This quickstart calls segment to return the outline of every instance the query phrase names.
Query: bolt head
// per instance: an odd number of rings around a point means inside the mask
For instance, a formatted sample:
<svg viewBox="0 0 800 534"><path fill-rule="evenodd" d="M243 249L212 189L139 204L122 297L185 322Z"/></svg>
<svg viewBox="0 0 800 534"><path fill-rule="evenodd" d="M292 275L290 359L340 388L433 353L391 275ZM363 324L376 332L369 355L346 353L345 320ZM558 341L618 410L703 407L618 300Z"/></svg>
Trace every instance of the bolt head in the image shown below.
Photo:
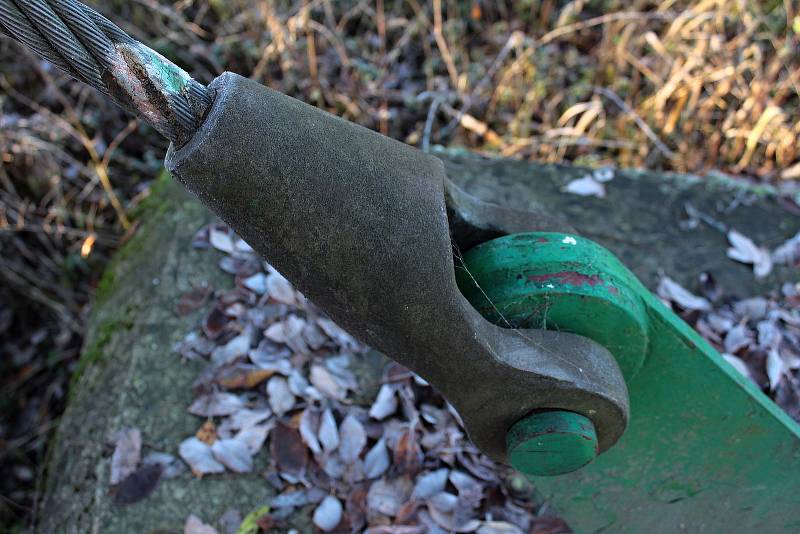
<svg viewBox="0 0 800 534"><path fill-rule="evenodd" d="M577 470L590 462L597 456L599 449L595 427L590 419L576 412L554 410L535 413L516 422L507 433L506 439L509 463L517 470L528 476L551 476L564 474Z"/></svg>

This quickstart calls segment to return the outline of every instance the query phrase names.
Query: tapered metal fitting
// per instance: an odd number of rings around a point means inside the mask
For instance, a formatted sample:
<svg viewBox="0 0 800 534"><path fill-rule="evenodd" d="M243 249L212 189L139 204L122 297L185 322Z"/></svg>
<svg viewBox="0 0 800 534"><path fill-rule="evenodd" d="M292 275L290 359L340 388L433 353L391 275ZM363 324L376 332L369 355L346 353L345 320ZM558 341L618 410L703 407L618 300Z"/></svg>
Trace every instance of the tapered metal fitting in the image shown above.
<svg viewBox="0 0 800 534"><path fill-rule="evenodd" d="M216 98L204 122L189 143L171 149L166 162L168 169L301 291L356 337L411 369L435 386L457 409L472 440L484 452L499 462L507 462L506 430L534 410L561 410L581 413L593 421L600 451L610 448L625 431L628 414L627 388L618 364L607 348L583 336L540 329L510 329L490 323L464 296L456 281L453 244L462 250L496 236L515 232L542 231L541 219L524 212L498 208L469 197L449 182L441 160L233 74L227 73L210 84Z"/></svg>

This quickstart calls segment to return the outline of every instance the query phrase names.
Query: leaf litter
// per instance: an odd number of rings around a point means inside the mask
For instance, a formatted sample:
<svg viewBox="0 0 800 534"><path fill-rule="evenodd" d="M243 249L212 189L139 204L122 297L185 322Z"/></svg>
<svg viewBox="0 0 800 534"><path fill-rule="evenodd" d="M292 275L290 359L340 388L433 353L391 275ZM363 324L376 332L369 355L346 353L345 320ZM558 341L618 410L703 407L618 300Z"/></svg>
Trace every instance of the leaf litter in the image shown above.
<svg viewBox="0 0 800 534"><path fill-rule="evenodd" d="M195 476L212 476L224 473L259 472L277 492L262 523L271 526L283 524L298 510L311 505L311 520L321 532L363 531L381 533L508 531L529 528L536 506L531 495L516 495L508 488L516 474L484 457L469 441L453 408L421 378L394 362L388 364L374 399L358 402L352 397L360 388L352 363L368 349L323 314L273 268L259 259L233 232L219 224L201 229L197 239L224 253L219 268L235 277L235 288L210 294L210 311L174 350L179 357L205 363L192 387L195 397L186 410L199 418L196 435L186 437L178 446L179 456ZM206 526L196 516L186 528L201 531ZM524 510L515 515L507 510Z"/></svg>
<svg viewBox="0 0 800 534"><path fill-rule="evenodd" d="M795 420L800 421L800 377L797 372L800 367L800 322L796 321L800 294L800 285L785 284L779 294L767 297L755 297L737 300L723 294L713 281L705 287L705 296L696 295L667 277L663 277L659 286L658 294L687 322L691 325L722 354L725 360L742 375L753 382L772 397ZM751 241L740 235L730 242L738 242L740 251L750 250L748 258L758 262L757 254L766 249L755 247Z"/></svg>
<svg viewBox="0 0 800 534"><path fill-rule="evenodd" d="M494 464L469 441L455 409L422 379L393 361L388 364L374 398L363 403L352 396L360 387L351 364L368 349L323 314L273 268L259 259L234 233L218 224L201 230L206 242L225 254L219 268L235 276L236 288L211 295L211 310L174 350L181 357L206 363L193 387L196 397L187 410L200 418L198 429L210 423L215 432L206 434L208 443L190 435L179 446L180 457L196 476L258 471L277 493L259 522L262 528L288 524L293 513L310 506L311 522L322 532L364 531L372 533L477 532L486 534L528 532L569 532L568 526L551 514L540 514L528 482L506 467ZM665 276L657 294L721 351L733 368L772 394L796 419L800 419L800 384L795 371L800 367L800 317L792 306L800 303L800 287L784 287L785 302L778 298L744 301L721 297L718 288L696 295ZM733 258L754 265L759 275L766 269L763 249L735 236L731 242ZM769 257L777 263L794 257L793 241ZM613 178L613 171L587 177L601 186ZM266 446L270 450L266 469L257 461Z"/></svg>

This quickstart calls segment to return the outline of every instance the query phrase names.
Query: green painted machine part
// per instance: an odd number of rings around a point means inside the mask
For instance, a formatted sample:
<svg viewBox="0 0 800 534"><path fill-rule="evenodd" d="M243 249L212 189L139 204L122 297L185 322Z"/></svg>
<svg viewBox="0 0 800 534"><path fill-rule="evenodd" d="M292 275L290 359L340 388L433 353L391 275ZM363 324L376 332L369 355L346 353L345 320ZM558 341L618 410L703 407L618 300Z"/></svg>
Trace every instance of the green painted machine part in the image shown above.
<svg viewBox="0 0 800 534"><path fill-rule="evenodd" d="M509 462L518 470L524 473L547 476L558 475L574 471L585 465L595 458L599 450L595 428L590 419L574 412L556 410L542 412L527 416L513 425L506 438Z"/></svg>
<svg viewBox="0 0 800 534"><path fill-rule="evenodd" d="M537 489L556 506L576 532L800 532L800 427L754 385L729 365L720 354L653 295L606 249L580 236L556 233L529 233L504 236L476 246L463 255L464 269L457 269L457 280L464 295L483 315L502 327L539 328L582 334L606 346L618 359L629 389L631 414L628 429L616 445L579 470L563 476L532 477ZM529 415L511 427L507 435L511 464L526 474L542 475L568 471L587 450L577 445L569 425L581 414L546 412ZM539 419L548 413L555 435L548 442L560 445L555 456L530 451L531 438L546 425ZM550 446L541 445L540 450L551 451Z"/></svg>
<svg viewBox="0 0 800 534"><path fill-rule="evenodd" d="M466 269L459 272L458 283L463 293L483 316L500 326L568 331L590 338L604 346L615 356L626 380L630 381L642 365L648 346L648 320L641 294L645 289L638 280L616 257L603 247L580 237L557 233L525 233L499 238L471 249L465 257ZM491 286L491 301L484 292L486 283Z"/></svg>

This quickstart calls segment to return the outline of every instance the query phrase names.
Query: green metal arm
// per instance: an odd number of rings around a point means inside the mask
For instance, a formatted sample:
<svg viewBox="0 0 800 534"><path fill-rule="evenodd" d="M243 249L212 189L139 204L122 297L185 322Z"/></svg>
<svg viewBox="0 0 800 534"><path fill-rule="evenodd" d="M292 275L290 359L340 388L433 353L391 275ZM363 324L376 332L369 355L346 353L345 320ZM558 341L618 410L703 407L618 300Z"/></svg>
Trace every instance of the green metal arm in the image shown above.
<svg viewBox="0 0 800 534"><path fill-rule="evenodd" d="M800 532L800 427L649 291L607 250L581 236L549 233L531 233L502 237L475 247L463 257L471 276L459 272L459 284L467 298L492 321L524 328L544 328L581 334L601 342L618 358L629 389L631 413L628 429L616 446L579 471L559 477L535 478L535 484L578 532Z"/></svg>

